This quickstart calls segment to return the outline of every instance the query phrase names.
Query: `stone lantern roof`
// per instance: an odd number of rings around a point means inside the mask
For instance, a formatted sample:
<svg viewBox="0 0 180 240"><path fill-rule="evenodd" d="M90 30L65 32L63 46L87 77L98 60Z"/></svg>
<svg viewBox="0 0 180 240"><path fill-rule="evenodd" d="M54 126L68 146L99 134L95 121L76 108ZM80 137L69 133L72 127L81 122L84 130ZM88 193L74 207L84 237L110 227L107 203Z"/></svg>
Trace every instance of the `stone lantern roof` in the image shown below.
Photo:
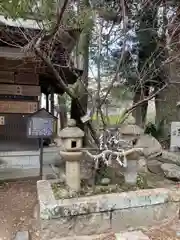
<svg viewBox="0 0 180 240"><path fill-rule="evenodd" d="M136 125L131 124L127 125L124 124L124 126L123 124L119 130L120 133L124 135L140 135L144 134L144 130L138 126Z"/></svg>
<svg viewBox="0 0 180 240"><path fill-rule="evenodd" d="M62 130L60 132L59 136L61 139L72 138L80 138L84 137L84 130L83 132L80 128L76 127L76 121L74 119L70 119L68 122L68 126Z"/></svg>

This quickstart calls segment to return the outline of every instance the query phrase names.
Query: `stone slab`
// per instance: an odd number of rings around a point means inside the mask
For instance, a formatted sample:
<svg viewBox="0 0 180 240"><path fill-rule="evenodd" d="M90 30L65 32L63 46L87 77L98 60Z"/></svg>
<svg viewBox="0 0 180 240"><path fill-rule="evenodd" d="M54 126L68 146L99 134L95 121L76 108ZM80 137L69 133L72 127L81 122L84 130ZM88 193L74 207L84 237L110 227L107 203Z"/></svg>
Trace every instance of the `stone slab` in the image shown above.
<svg viewBox="0 0 180 240"><path fill-rule="evenodd" d="M134 231L132 232L128 232L120 233L116 234L116 240L150 240L149 237L144 234L140 231Z"/></svg>
<svg viewBox="0 0 180 240"><path fill-rule="evenodd" d="M103 233L105 234L96 235L92 235L88 236L90 235L82 236L74 236L68 237L58 238L54 238L51 240L104 240L109 238L110 236L111 238L116 236L115 235L114 233Z"/></svg>
<svg viewBox="0 0 180 240"><path fill-rule="evenodd" d="M76 236L70 237L56 238L51 239L53 240L97 240L99 236L100 235L95 235L97 236Z"/></svg>
<svg viewBox="0 0 180 240"><path fill-rule="evenodd" d="M157 157L157 161L158 160L164 163L170 163L175 164L180 166L180 155L179 153L171 152L163 150L161 156Z"/></svg>
<svg viewBox="0 0 180 240"><path fill-rule="evenodd" d="M30 240L29 232L27 231L21 231L23 232L20 231L18 232L17 233L14 240Z"/></svg>
<svg viewBox="0 0 180 240"><path fill-rule="evenodd" d="M175 164L165 163L161 165L161 168L164 173L165 177L167 177L169 179L173 179L180 180L180 166L179 166Z"/></svg>

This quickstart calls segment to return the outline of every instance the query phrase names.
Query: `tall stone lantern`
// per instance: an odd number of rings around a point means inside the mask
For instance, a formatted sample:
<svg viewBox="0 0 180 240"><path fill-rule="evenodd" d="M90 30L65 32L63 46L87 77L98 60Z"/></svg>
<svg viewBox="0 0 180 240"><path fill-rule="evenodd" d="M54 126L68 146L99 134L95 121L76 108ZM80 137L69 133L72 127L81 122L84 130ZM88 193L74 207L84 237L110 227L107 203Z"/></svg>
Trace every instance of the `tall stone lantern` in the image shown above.
<svg viewBox="0 0 180 240"><path fill-rule="evenodd" d="M80 189L80 163L82 156L82 151L78 148L82 148L82 144L84 135L84 133L80 128L76 127L76 121L72 119L69 119L67 127L62 130L61 130L59 135L61 139L62 145L63 150L60 150L60 154L64 159L66 163L66 183L70 190L78 192Z"/></svg>

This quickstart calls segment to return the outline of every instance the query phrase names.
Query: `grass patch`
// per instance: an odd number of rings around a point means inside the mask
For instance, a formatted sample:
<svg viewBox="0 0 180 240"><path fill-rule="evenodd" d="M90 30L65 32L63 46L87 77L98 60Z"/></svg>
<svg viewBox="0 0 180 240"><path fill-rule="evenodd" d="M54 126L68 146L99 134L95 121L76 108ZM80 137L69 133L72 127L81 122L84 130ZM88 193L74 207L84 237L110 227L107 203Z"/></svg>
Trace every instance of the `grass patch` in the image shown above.
<svg viewBox="0 0 180 240"><path fill-rule="evenodd" d="M108 117L104 116L105 121L108 126L111 126L116 125L120 122L120 118L121 114L117 115L109 115ZM125 122L129 124L133 124L134 122L134 118L130 115L126 121ZM93 115L92 120L93 123L96 127L97 121L97 116L95 115ZM98 118L100 127L102 127L103 126L102 121L100 115Z"/></svg>

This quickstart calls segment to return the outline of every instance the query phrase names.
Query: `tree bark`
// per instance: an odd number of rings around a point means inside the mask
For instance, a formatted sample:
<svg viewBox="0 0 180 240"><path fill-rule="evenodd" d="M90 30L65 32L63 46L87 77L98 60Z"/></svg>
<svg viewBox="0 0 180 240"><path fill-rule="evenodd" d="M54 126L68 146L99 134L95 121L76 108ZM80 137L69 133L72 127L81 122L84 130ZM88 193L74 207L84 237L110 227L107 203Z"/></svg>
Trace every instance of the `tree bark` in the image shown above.
<svg viewBox="0 0 180 240"><path fill-rule="evenodd" d="M79 54L79 56L76 56L77 60L78 58L77 63L79 64L78 68L83 68L83 74L81 78L81 81L83 86L81 87L80 88L81 90L80 94L79 101L85 113L87 112L88 100L88 95L86 90L88 87L88 83L89 55L89 49L90 41L91 29L88 29L83 32L82 33L80 37L78 46L77 47L77 54ZM87 135L88 128L82 123L81 118L83 116L79 110L77 105L77 101L76 100L72 100L71 109L71 118L75 119L77 123L77 126L81 128L81 129L85 131L85 138ZM89 2L88 0L84 0L82 6L87 7L89 7ZM81 11L81 6L79 6L79 10L77 11ZM80 52L81 52L82 55L80 55Z"/></svg>
<svg viewBox="0 0 180 240"><path fill-rule="evenodd" d="M180 121L179 109L176 106L177 102L179 102L180 100L180 83L172 84L171 84L165 89L156 96L155 104L156 110L156 124L161 124L163 134L163 138L168 139L170 134L171 122L174 121Z"/></svg>
<svg viewBox="0 0 180 240"><path fill-rule="evenodd" d="M141 105L136 108L133 112L132 114L135 119L136 126L137 125L141 127L144 128L146 122L146 118L148 105L148 101L146 102L145 102ZM149 96L149 87L147 87L141 90L140 89L135 92L133 104L134 104L140 101Z"/></svg>
<svg viewBox="0 0 180 240"><path fill-rule="evenodd" d="M64 97L59 95L58 98L58 107L59 107L58 111L60 122L60 129L62 129L66 127L67 125L67 110L65 101Z"/></svg>
<svg viewBox="0 0 180 240"><path fill-rule="evenodd" d="M173 20L169 26L168 21L166 15L166 9L164 6L164 33L167 29L169 36L167 40L166 35L164 38L165 43L168 39L168 43L165 44L172 50L168 52L166 48L165 54L167 60L170 59L170 64L167 64L164 69L164 78L166 81L171 83L168 87L161 92L156 96L155 104L156 110L156 124L161 124L164 139L169 139L171 126L171 121L180 121L180 112L176 105L180 100L180 74L179 68L180 64L179 59L179 39L180 29L179 25L180 15L180 7L177 8L175 18L174 16ZM167 28L168 25L168 30Z"/></svg>

